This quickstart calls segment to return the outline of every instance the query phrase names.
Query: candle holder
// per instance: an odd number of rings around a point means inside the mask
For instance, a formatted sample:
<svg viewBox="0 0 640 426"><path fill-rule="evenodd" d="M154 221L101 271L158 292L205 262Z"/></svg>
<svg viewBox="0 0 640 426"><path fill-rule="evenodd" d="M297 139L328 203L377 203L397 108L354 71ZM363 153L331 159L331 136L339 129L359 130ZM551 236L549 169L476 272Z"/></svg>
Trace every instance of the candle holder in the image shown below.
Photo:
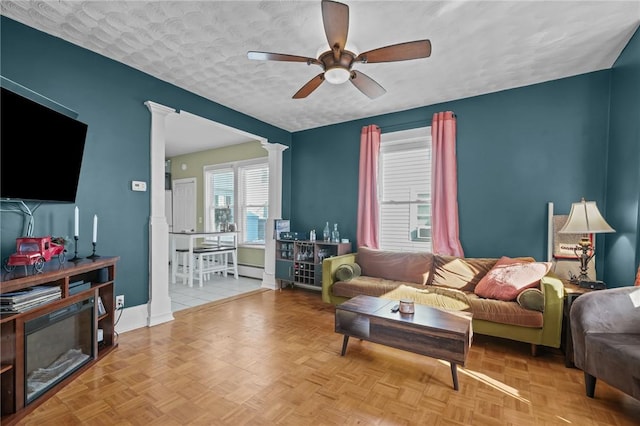
<svg viewBox="0 0 640 426"><path fill-rule="evenodd" d="M96 242L92 242L92 254L86 257L89 259L99 258L100 256L96 254Z"/></svg>
<svg viewBox="0 0 640 426"><path fill-rule="evenodd" d="M83 258L81 257L79 257L78 254L78 242L79 238L76 234L76 236L74 236L75 245L74 250L74 257L68 260L73 261L78 261Z"/></svg>

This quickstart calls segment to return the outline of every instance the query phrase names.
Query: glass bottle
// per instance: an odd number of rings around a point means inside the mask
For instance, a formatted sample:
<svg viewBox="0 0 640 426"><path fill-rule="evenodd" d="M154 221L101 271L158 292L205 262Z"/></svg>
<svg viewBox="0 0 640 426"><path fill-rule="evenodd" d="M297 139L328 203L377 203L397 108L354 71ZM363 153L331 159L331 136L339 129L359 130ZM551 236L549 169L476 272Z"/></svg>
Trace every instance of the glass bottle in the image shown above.
<svg viewBox="0 0 640 426"><path fill-rule="evenodd" d="M330 241L330 230L328 221L327 221L324 228L323 233L323 240L326 242Z"/></svg>
<svg viewBox="0 0 640 426"><path fill-rule="evenodd" d="M333 230L331 238L332 242L340 243L340 238L338 229L338 225L336 222L334 225L334 230Z"/></svg>

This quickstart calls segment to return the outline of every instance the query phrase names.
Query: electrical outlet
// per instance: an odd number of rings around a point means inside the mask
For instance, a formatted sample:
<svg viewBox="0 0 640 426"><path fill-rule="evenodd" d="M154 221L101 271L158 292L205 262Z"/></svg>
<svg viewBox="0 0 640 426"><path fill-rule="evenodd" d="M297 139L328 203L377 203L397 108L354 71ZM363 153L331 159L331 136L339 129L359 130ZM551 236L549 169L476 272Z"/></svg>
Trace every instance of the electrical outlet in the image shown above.
<svg viewBox="0 0 640 426"><path fill-rule="evenodd" d="M116 297L116 309L123 309L125 305L124 302L124 295L119 295L117 296Z"/></svg>

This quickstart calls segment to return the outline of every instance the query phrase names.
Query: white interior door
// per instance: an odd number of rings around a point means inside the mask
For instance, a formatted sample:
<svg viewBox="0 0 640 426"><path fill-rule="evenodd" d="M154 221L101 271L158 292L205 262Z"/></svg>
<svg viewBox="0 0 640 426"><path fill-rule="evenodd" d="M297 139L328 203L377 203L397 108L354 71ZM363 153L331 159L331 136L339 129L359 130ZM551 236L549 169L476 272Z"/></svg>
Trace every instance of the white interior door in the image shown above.
<svg viewBox="0 0 640 426"><path fill-rule="evenodd" d="M196 231L196 182L195 178L180 179L173 180L172 185L172 205L173 227L173 232L192 231Z"/></svg>

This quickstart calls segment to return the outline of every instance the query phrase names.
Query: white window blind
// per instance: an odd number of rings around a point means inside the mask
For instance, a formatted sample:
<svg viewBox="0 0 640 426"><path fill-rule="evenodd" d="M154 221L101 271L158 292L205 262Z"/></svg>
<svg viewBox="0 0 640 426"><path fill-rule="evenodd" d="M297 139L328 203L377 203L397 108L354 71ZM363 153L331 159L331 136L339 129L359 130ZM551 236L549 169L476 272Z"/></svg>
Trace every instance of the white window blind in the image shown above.
<svg viewBox="0 0 640 426"><path fill-rule="evenodd" d="M235 203L234 176L234 170L230 167L226 167L212 170L207 173L209 182L206 202L209 228L208 231L215 231L219 230L222 223L234 223L234 207Z"/></svg>
<svg viewBox="0 0 640 426"><path fill-rule="evenodd" d="M250 244L265 244L265 230L268 213L269 183L269 171L268 164L263 163L239 167L239 179L241 191L240 204L241 219L243 222L241 226L244 236L244 242Z"/></svg>
<svg viewBox="0 0 640 426"><path fill-rule="evenodd" d="M382 134L379 161L378 187L380 210L380 249L396 251L431 251L431 144L430 127L404 131Z"/></svg>

